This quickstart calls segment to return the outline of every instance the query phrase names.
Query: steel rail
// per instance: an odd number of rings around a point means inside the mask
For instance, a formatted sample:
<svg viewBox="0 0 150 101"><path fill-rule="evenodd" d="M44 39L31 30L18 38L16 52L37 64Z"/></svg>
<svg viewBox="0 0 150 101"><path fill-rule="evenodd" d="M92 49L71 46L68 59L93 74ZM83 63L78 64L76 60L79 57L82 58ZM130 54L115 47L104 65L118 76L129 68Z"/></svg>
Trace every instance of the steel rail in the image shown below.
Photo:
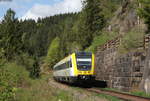
<svg viewBox="0 0 150 101"><path fill-rule="evenodd" d="M88 88L87 90L91 92L99 93L100 94L104 94L112 96L114 96L125 101L150 101L150 98L138 96L125 93L117 92L117 91L103 90L96 88Z"/></svg>

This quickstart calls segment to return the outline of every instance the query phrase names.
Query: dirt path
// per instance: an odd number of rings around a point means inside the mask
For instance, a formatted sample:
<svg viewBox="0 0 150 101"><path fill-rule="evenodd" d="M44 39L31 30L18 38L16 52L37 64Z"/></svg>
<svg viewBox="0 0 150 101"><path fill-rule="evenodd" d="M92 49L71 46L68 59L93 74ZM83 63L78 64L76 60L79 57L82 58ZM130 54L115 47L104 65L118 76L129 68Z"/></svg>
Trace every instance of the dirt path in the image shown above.
<svg viewBox="0 0 150 101"><path fill-rule="evenodd" d="M101 98L95 95L88 92L75 87L71 87L67 85L60 83L59 83L55 81L51 78L50 78L48 83L51 87L63 90L68 92L71 93L72 97L73 97L73 101L109 101L103 98Z"/></svg>

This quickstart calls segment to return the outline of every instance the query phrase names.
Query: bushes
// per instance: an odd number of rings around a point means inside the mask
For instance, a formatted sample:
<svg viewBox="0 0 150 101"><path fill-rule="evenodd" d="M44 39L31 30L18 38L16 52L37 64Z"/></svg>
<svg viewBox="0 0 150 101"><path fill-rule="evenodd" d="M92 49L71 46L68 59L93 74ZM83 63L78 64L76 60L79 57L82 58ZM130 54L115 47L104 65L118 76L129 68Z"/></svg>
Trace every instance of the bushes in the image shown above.
<svg viewBox="0 0 150 101"><path fill-rule="evenodd" d="M52 42L49 47L47 56L46 61L49 65L51 69L53 65L54 66L55 63L58 62L58 61L60 57L60 49L59 51L60 45L59 47L60 41L58 37L56 37Z"/></svg>
<svg viewBox="0 0 150 101"><path fill-rule="evenodd" d="M106 32L103 32L103 34L96 37L94 39L91 46L86 49L86 51L90 51L95 52L97 47L102 45L106 43L108 41L116 37L117 35L117 33L115 32L108 32L110 33Z"/></svg>
<svg viewBox="0 0 150 101"><path fill-rule="evenodd" d="M130 51L134 51L141 47L142 45L143 47L144 42L143 44L144 35L144 31L140 30L139 31L139 27L135 28L137 27L134 28L130 31L127 33L126 33L121 42L121 46L119 48L120 53L125 53Z"/></svg>
<svg viewBox="0 0 150 101"><path fill-rule="evenodd" d="M34 79L39 77L40 76L40 72L39 59L38 61L37 57L33 56L35 57L29 56L29 55L24 53L24 54L19 55L21 56L17 56L16 55L15 60L18 65L22 65L24 68L30 72L30 75L28 75L32 78L34 78Z"/></svg>
<svg viewBox="0 0 150 101"><path fill-rule="evenodd" d="M36 79L34 78L39 78L40 76L40 68L39 63L37 58L35 58L34 61L33 66L30 72L30 77Z"/></svg>
<svg viewBox="0 0 150 101"><path fill-rule="evenodd" d="M149 25L148 26L148 31L146 32L150 32L150 1L148 0L140 0L141 5L142 3L142 8L139 9L139 12L138 12L141 17L144 18L145 24Z"/></svg>
<svg viewBox="0 0 150 101"><path fill-rule="evenodd" d="M12 73L11 73L7 71L3 69L5 68L0 67L0 101L13 101L14 100L14 96L15 92L13 92L13 84L12 86L9 82L13 80Z"/></svg>
<svg viewBox="0 0 150 101"><path fill-rule="evenodd" d="M143 38L142 34L137 32L131 32L127 33L123 39L123 43L121 44L123 44L125 49L129 50L130 49L139 48L137 47L141 46L141 42L144 40L142 40Z"/></svg>
<svg viewBox="0 0 150 101"><path fill-rule="evenodd" d="M2 65L0 65L0 101L14 101L15 99L15 94L17 91L17 87L21 87L27 85L29 80L28 75L29 75L27 71L26 71L24 67L16 65L15 63L6 63Z"/></svg>

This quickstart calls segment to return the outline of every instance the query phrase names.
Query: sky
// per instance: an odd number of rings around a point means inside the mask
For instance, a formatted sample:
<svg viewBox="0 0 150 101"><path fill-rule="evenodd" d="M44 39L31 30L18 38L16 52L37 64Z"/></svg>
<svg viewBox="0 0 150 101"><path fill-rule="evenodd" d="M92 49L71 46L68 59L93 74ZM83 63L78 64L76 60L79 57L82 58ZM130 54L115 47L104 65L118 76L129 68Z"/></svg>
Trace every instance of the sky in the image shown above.
<svg viewBox="0 0 150 101"><path fill-rule="evenodd" d="M16 17L20 19L33 19L37 20L39 18L37 17L43 18L48 16L52 16L56 14L60 14L72 12L77 12L81 11L82 7L82 0L3 0L5 1L0 0L0 19L4 18L3 17L6 13L6 12L9 8L13 9L16 13Z"/></svg>

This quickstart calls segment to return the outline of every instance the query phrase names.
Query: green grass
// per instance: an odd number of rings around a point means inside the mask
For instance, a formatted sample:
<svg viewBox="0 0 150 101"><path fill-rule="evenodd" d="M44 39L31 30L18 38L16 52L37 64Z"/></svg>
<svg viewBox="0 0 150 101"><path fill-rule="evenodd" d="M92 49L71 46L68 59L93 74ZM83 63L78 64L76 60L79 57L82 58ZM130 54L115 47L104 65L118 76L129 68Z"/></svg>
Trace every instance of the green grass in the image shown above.
<svg viewBox="0 0 150 101"><path fill-rule="evenodd" d="M105 99L109 101L123 101L121 100L116 97L104 94L99 94L93 93L93 96L96 96L100 98ZM72 88L78 91L81 92L84 91L78 87L74 87ZM105 88L103 89L109 90L111 88ZM112 89L110 90L114 90L116 89Z"/></svg>
<svg viewBox="0 0 150 101"><path fill-rule="evenodd" d="M48 88L43 87L40 89L36 89L31 87L30 89L20 89L17 95L17 96L16 100L19 101L60 101L58 100L65 101L72 101L73 98L71 97L69 93L65 91L52 88L48 87L47 85ZM44 87L45 85L45 84L43 85Z"/></svg>
<svg viewBox="0 0 150 101"><path fill-rule="evenodd" d="M136 92L131 92L131 94L139 96L146 97L150 98L150 93L148 94L144 92L140 91L142 92L138 91Z"/></svg>
<svg viewBox="0 0 150 101"><path fill-rule="evenodd" d="M139 51L139 49L138 48L142 46L143 46L144 42L143 44L144 38L144 34L143 30L140 30L139 26L137 26L123 36L121 43L121 46L119 48L119 52L122 53L127 53L133 51Z"/></svg>
<svg viewBox="0 0 150 101"><path fill-rule="evenodd" d="M48 84L49 78L52 78L52 74L47 75L43 75L38 79L30 79L29 76L29 72L22 66L20 66L14 63L6 63L8 64L4 64L5 69L13 74L12 78L9 80L13 80L12 83L14 85L15 89L15 101L78 101L92 101L92 97L97 97L101 99L105 99L109 101L121 101L121 100L115 97L103 94L90 93L92 94L87 98L87 97L79 99L81 98L77 96L72 96L74 95L72 91L68 91L61 89L52 87ZM88 93L83 90L77 87L69 87L74 91L75 91L79 93L79 95L83 93ZM150 95L148 95L142 92L132 92L132 94L143 96L150 97ZM104 89L111 90L109 89L111 88L106 88ZM116 90L117 89L110 89L112 90Z"/></svg>
<svg viewBox="0 0 150 101"><path fill-rule="evenodd" d="M115 91L119 92L120 90L113 88L103 88L101 89L108 90Z"/></svg>
<svg viewBox="0 0 150 101"><path fill-rule="evenodd" d="M123 100L119 99L116 97L104 94L96 94L96 96L98 96L102 98L107 99L109 101L121 101Z"/></svg>
<svg viewBox="0 0 150 101"><path fill-rule="evenodd" d="M135 26L135 27L128 31L123 37L121 41L121 44L119 48L119 52L122 53L128 53L130 51L137 51L139 47L143 46L143 41L145 33L143 29L141 28L139 27L141 26ZM98 46L101 46L110 40L112 40L118 36L118 34L117 29L115 32L115 30L111 32L103 31L101 35L95 37L91 45L92 46L90 46L84 51L91 51L95 53Z"/></svg>
<svg viewBox="0 0 150 101"><path fill-rule="evenodd" d="M128 92L124 92L114 88L102 88L105 90L109 90L119 92L130 94L138 96L146 97L150 98L150 93L148 94L144 92L140 91Z"/></svg>
<svg viewBox="0 0 150 101"><path fill-rule="evenodd" d="M0 101L2 100L3 101L14 101L16 91L17 92L18 92L18 88L21 87L29 85L29 78L28 76L29 74L23 66L18 65L15 63L10 63L6 62L6 61L2 63L2 62L1 60L2 65L0 65Z"/></svg>
<svg viewBox="0 0 150 101"><path fill-rule="evenodd" d="M112 96L103 94L99 95L99 96L109 100L110 101L122 101L122 100L117 98L117 97ZM119 91L118 89L110 88L103 88L101 89L114 91L120 92Z"/></svg>
<svg viewBox="0 0 150 101"><path fill-rule="evenodd" d="M16 94L16 100L19 101L60 101L58 100L63 101L72 101L73 98L71 96L68 92L55 88L52 88L48 83L48 78L52 76L50 75L43 75L40 79L32 80L31 79L31 83L30 87L20 88Z"/></svg>
<svg viewBox="0 0 150 101"><path fill-rule="evenodd" d="M7 63L2 66L6 68L4 69L10 73L10 75L8 77L11 79L5 80L7 84L7 82L11 82L12 86L12 89L16 91L14 92L10 92L11 95L14 95L14 99L10 101L94 101L91 99L90 100L88 96L84 98L80 98L78 95L79 92L79 95L86 92L83 91L77 91L76 89L77 95L75 94L74 93L75 90L74 89L67 91L62 88L63 89L56 88L51 86L48 82L49 82L49 78L52 78L52 74L50 74L40 75L42 76L38 79L33 79L29 78L29 72L22 66L15 63ZM7 99L3 97L6 97L1 96L5 99ZM93 97L89 97L91 98Z"/></svg>

